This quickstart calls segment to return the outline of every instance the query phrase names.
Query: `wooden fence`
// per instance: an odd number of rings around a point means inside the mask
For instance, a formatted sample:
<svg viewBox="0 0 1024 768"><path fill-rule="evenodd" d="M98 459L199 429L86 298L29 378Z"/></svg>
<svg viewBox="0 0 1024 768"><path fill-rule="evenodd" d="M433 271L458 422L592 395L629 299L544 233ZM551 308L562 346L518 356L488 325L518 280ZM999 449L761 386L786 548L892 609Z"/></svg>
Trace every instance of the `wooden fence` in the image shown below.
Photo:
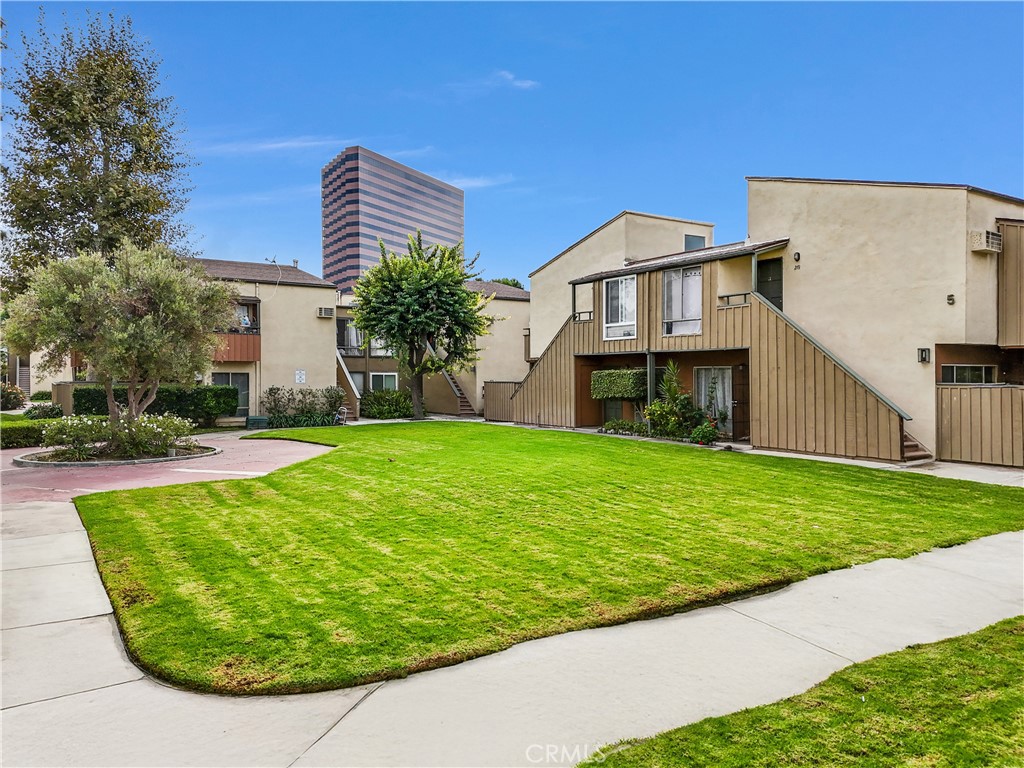
<svg viewBox="0 0 1024 768"><path fill-rule="evenodd" d="M939 385L937 389L937 458L945 460L1024 467L1024 386L969 386Z"/></svg>
<svg viewBox="0 0 1024 768"><path fill-rule="evenodd" d="M484 405L484 417L486 421L509 422L514 421L514 414L512 396L520 382L492 381L485 381L483 395Z"/></svg>

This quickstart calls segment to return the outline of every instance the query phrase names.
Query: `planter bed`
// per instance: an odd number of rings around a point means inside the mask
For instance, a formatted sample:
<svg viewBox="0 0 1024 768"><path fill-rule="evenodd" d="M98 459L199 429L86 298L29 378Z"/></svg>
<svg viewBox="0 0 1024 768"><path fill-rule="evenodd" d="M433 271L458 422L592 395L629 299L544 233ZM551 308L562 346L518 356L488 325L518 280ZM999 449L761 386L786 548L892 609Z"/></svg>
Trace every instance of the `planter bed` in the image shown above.
<svg viewBox="0 0 1024 768"><path fill-rule="evenodd" d="M219 448L204 446L200 446L185 453L180 448L176 456L145 457L134 459L104 459L95 457L84 461L76 461L54 460L50 458L57 451L45 451L27 454L12 459L15 466L28 467L44 467L59 468L105 466L115 466L159 463L188 460L216 455L223 451Z"/></svg>

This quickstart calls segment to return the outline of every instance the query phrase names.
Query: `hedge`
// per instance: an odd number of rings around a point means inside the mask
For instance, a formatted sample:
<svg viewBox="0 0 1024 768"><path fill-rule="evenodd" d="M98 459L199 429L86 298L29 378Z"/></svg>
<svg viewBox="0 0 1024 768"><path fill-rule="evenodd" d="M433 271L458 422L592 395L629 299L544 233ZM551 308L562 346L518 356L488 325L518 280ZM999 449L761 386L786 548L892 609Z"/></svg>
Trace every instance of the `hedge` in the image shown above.
<svg viewBox="0 0 1024 768"><path fill-rule="evenodd" d="M238 387L222 385L204 385L189 387L178 385L163 385L158 389L155 401L146 409L149 414L169 414L188 419L202 426L212 426L217 416L233 416L238 406ZM73 391L73 414L78 415L108 415L108 410L105 390L98 386L76 386ZM127 403L127 391L125 386L114 386L114 396L119 403Z"/></svg>
<svg viewBox="0 0 1024 768"><path fill-rule="evenodd" d="M0 427L0 448L19 448L41 446L43 427L59 419L45 419L43 420L30 420L5 423Z"/></svg>
<svg viewBox="0 0 1024 768"><path fill-rule="evenodd" d="M398 419L413 418L413 409L411 395L407 390L379 390L369 392L363 395L360 407L360 416L373 419Z"/></svg>
<svg viewBox="0 0 1024 768"><path fill-rule="evenodd" d="M591 396L595 399L617 399L629 401L639 401L647 399L647 370L642 368L599 370L593 372L591 376Z"/></svg>
<svg viewBox="0 0 1024 768"><path fill-rule="evenodd" d="M47 389L48 390L40 390L32 393L29 399L33 402L51 402L52 398L51 390Z"/></svg>

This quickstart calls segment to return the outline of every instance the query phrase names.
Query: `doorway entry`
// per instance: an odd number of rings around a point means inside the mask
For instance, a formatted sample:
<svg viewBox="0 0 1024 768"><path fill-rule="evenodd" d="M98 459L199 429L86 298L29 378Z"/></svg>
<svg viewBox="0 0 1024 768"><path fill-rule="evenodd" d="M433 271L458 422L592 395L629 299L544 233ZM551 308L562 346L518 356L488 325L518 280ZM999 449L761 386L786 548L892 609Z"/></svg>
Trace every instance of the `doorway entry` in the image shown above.
<svg viewBox="0 0 1024 768"><path fill-rule="evenodd" d="M780 257L775 259L761 260L757 261L757 292L770 302L781 311L783 307L783 261Z"/></svg>

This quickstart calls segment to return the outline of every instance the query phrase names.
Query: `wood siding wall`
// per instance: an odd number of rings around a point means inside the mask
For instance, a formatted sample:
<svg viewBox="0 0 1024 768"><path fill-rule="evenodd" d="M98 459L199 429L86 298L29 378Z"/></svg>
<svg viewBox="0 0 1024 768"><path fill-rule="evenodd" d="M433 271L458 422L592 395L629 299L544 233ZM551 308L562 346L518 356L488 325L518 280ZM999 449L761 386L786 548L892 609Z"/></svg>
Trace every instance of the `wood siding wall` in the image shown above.
<svg viewBox="0 0 1024 768"><path fill-rule="evenodd" d="M573 344L573 319L569 318L516 390L512 398L514 422L548 426L575 427L575 386Z"/></svg>
<svg viewBox="0 0 1024 768"><path fill-rule="evenodd" d="M937 386L937 459L1024 467L1024 387L1012 387L952 386Z"/></svg>
<svg viewBox="0 0 1024 768"><path fill-rule="evenodd" d="M1024 347L1024 224L1007 222L1000 222L999 227L1003 240L1002 252L998 256L998 345L1006 347Z"/></svg>
<svg viewBox="0 0 1024 768"><path fill-rule="evenodd" d="M744 348L749 346L751 329L751 308L749 304L720 307L718 297L719 261L702 264L702 321L700 334L667 336L663 334L662 308L663 304L663 271L648 272L637 275L637 334L635 339L603 340L603 281L592 282L594 312L591 327L577 327L574 343L576 355L599 355L629 352L664 351L676 351Z"/></svg>
<svg viewBox="0 0 1024 768"><path fill-rule="evenodd" d="M222 346L214 355L214 362L255 362L261 360L261 338L259 334L222 333L217 335L222 342Z"/></svg>
<svg viewBox="0 0 1024 768"><path fill-rule="evenodd" d="M902 460L902 417L867 387L845 371L828 352L814 344L801 330L765 301L754 294L751 331L750 376L751 441L755 447L894 461Z"/></svg>
<svg viewBox="0 0 1024 768"><path fill-rule="evenodd" d="M507 422L515 421L515 417L512 396L521 382L485 381L484 386L484 417L486 421Z"/></svg>

